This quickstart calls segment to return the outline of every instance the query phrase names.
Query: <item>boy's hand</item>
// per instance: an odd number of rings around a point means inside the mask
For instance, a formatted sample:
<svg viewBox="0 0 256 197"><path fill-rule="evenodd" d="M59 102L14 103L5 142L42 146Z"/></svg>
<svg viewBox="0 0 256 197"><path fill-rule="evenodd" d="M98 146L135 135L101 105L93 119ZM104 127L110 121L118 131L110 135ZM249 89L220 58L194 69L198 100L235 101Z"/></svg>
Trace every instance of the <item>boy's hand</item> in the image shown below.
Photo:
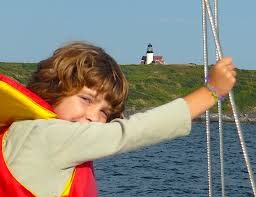
<svg viewBox="0 0 256 197"><path fill-rule="evenodd" d="M209 82L215 89L218 96L224 96L228 94L233 87L236 81L236 74L235 67L232 62L232 58L228 57L224 57L215 64L212 68L209 74Z"/></svg>
<svg viewBox="0 0 256 197"><path fill-rule="evenodd" d="M217 96L224 96L228 94L229 92L233 87L236 81L236 71L234 70L234 66L232 63L232 59L229 57L225 57L216 63L212 68L209 74L208 82L212 89L216 92ZM216 99L214 98L212 93L210 92L209 88L204 86L185 96L184 99L187 103L188 104L192 119L198 116L210 108L216 103Z"/></svg>

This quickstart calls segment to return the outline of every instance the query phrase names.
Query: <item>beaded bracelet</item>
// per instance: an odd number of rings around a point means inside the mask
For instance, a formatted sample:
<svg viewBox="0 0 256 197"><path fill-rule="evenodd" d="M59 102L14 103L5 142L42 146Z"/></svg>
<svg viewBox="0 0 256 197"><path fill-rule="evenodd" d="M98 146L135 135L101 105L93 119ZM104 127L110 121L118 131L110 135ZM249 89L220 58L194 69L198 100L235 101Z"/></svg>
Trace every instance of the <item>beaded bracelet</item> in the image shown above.
<svg viewBox="0 0 256 197"><path fill-rule="evenodd" d="M206 82L206 86L209 91L210 91L215 101L218 102L218 100L223 101L224 101L225 97L223 96L219 96L216 91L216 88L209 83L209 78L207 75Z"/></svg>

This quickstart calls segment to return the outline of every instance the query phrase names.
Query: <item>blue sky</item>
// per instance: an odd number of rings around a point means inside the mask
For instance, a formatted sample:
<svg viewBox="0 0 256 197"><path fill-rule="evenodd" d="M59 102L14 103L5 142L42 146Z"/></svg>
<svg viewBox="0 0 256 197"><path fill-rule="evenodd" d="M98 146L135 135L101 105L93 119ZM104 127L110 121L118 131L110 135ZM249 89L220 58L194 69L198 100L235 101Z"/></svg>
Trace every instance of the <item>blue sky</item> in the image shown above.
<svg viewBox="0 0 256 197"><path fill-rule="evenodd" d="M167 63L202 63L202 44L201 21L201 0L154 0L131 0L127 1L117 0L110 0L104 1L95 0L91 1L85 0L51 0L37 1L31 0L17 1L10 0L1 2L0 11L0 61L17 62L37 62L51 55L53 51L64 43L77 40L86 41L102 47L108 52L121 64L137 64L140 60L141 56L145 54L146 47L148 43L152 44L156 55L163 55ZM256 5L256 0L238 1L225 1L219 1L219 13L220 37L223 50L224 56L232 56L237 67L243 69L251 69L256 70L255 58L256 52L256 27L255 23L256 15L255 9ZM214 45L211 32L209 32L210 57L208 62L213 63L215 58Z"/></svg>

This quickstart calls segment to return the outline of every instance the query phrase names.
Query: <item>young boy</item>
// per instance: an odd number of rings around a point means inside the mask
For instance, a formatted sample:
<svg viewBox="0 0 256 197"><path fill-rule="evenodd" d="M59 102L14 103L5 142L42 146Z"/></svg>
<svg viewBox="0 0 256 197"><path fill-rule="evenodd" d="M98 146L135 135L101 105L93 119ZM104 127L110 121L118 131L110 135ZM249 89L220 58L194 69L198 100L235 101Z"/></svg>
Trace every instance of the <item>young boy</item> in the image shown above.
<svg viewBox="0 0 256 197"><path fill-rule="evenodd" d="M33 195L40 196L59 196L68 195L71 186L66 183L75 184L74 171L86 162L91 169L89 161L129 151L166 140L188 135L191 128L191 120L204 112L216 103L216 97L225 96L234 87L236 74L231 58L223 58L213 67L209 75L209 84L200 88L189 95L143 113L136 114L127 119L121 119L128 92L127 82L118 64L102 49L88 44L77 42L65 46L56 50L51 57L40 62L27 87L52 105L58 119L48 120L39 119L33 120L16 121L9 128L3 143L3 154L6 165L14 178ZM83 192L72 193L73 196L85 196ZM85 179L80 178L77 184L83 184ZM87 190L96 185L88 183ZM92 192L89 196L96 196L96 192Z"/></svg>

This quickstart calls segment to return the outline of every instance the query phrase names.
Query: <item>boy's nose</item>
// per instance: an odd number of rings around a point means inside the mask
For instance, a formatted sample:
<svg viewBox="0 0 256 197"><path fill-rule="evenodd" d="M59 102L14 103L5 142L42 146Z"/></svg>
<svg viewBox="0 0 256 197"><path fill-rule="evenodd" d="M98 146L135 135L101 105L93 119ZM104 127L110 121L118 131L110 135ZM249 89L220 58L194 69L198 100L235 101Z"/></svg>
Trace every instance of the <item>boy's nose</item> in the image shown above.
<svg viewBox="0 0 256 197"><path fill-rule="evenodd" d="M93 111L88 111L85 118L89 121L92 122L99 122L100 120L99 115L97 111L95 111L91 110Z"/></svg>

